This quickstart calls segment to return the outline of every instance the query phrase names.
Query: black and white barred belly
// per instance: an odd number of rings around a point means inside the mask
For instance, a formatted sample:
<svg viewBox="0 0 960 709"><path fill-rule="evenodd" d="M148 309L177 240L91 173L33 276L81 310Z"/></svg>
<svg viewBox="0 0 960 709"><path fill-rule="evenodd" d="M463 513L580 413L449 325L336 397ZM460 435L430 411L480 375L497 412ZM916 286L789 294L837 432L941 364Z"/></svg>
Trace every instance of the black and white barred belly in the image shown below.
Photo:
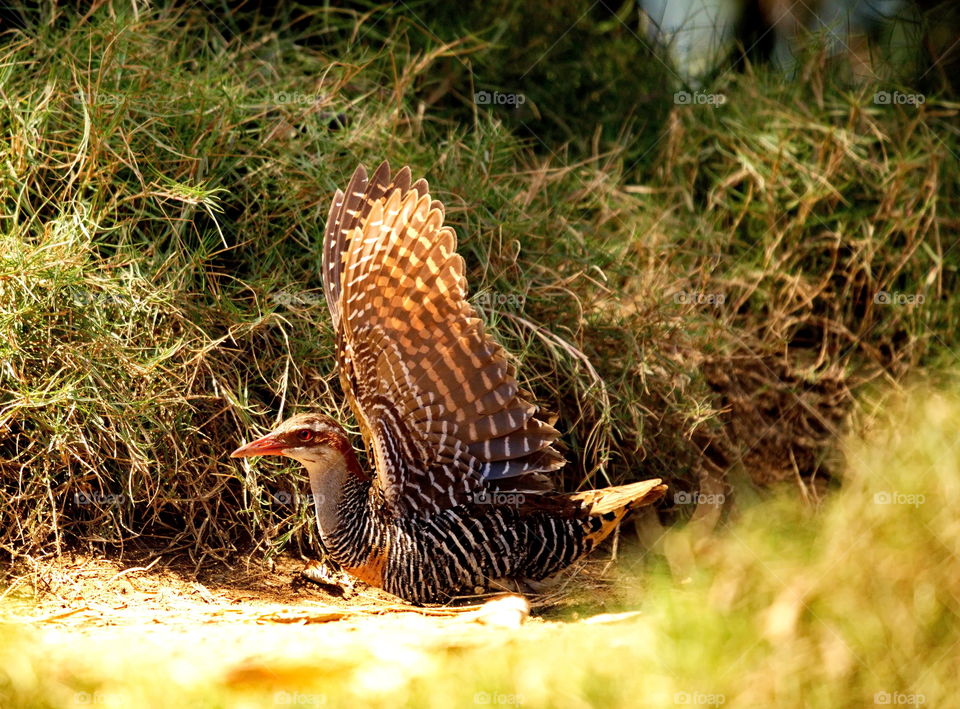
<svg viewBox="0 0 960 709"><path fill-rule="evenodd" d="M591 549L592 543L586 536L602 523L596 518L564 518L541 512L522 514L516 506L479 505L463 506L416 518L391 518L376 510L365 490L363 501L357 491L344 497L337 533L325 542L333 559L347 568L364 566L370 559L385 558L382 574L382 588L388 592L414 602L442 602L453 596L474 593L477 588L488 589L496 579L540 580L554 575Z"/></svg>

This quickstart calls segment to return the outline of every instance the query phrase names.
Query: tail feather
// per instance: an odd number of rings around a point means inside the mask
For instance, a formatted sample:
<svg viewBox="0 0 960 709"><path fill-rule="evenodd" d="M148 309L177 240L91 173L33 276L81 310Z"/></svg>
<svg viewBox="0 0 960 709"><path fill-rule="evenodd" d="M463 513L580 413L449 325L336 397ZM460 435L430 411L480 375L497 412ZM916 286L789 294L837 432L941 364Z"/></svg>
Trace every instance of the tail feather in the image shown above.
<svg viewBox="0 0 960 709"><path fill-rule="evenodd" d="M591 551L614 531L627 514L632 510L652 504L664 496L667 488L659 478L626 485L559 496L555 498L562 501L567 520L582 526L579 544L569 544L557 536L543 535L545 548L548 544L556 562L545 568L542 562L545 556L543 548L531 547L532 557L525 562L518 576L534 588L533 583L543 582L555 577L572 563ZM541 517L539 522L545 530L555 528Z"/></svg>
<svg viewBox="0 0 960 709"><path fill-rule="evenodd" d="M590 516L600 516L613 512L628 511L652 504L662 498L666 492L667 486L663 484L661 479L657 478L620 486L586 491L569 495L569 499L580 502Z"/></svg>
<svg viewBox="0 0 960 709"><path fill-rule="evenodd" d="M654 503L664 496L667 488L660 479L653 479L625 485L602 489L586 491L569 496L574 500L578 501L588 514L584 523L586 540L588 549L594 548L613 532L630 511Z"/></svg>

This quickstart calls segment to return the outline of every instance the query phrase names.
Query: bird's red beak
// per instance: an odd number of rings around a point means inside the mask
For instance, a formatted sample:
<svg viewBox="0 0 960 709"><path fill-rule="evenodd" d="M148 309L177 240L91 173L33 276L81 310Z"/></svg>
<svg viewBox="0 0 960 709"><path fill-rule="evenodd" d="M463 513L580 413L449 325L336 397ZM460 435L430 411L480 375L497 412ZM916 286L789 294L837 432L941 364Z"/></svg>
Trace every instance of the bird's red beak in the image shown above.
<svg viewBox="0 0 960 709"><path fill-rule="evenodd" d="M272 432L237 449L229 455L233 458L272 455L281 455L286 447Z"/></svg>

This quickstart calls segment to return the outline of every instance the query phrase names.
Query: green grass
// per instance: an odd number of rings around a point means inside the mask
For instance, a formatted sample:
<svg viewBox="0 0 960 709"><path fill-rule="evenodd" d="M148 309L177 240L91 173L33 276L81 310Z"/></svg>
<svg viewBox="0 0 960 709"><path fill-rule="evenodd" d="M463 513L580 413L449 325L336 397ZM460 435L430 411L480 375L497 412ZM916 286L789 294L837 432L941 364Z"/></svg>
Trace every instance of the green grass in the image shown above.
<svg viewBox="0 0 960 709"><path fill-rule="evenodd" d="M922 106L875 104L875 91L912 91L909 77L890 74L852 85L813 49L792 83L765 66L720 74L706 90L726 96L723 106L674 106L672 73L632 35L642 30L625 4L619 22L573 0L544 7L538 25L508 2L455 13L438 3L288 11L271 18L201 9L99 7L84 18L38 10L26 30L7 32L0 48L0 385L0 550L13 562L78 548L114 555L137 545L201 561L255 559L284 550L315 556L317 543L307 507L286 502L305 481L296 466L230 461L228 451L297 409L318 408L352 425L334 371L332 334L318 278L322 230L329 199L359 163L410 164L444 203L468 265L471 296L496 337L516 355L523 381L557 420L571 462L560 480L565 489L664 475L673 488L659 514L667 533L643 559L628 542L619 566L645 574L625 581L624 608L641 608L643 617L612 625L553 623L412 649L369 633L275 629L264 636L297 648L258 673L243 664L171 683L185 667L140 641L94 648L88 635L60 644L38 628L0 628L0 705L13 708L90 704L126 706L258 706L291 698L334 706L463 706L522 702L527 706L861 706L886 700L947 707L957 694L958 530L960 392L949 376L957 367L960 153L956 100L929 92ZM698 488L726 494L728 513L714 532L694 512L675 495ZM476 90L524 95L520 109L474 104ZM208 628L225 652L234 640L225 624ZM927 385L903 389L930 369Z"/></svg>
<svg viewBox="0 0 960 709"><path fill-rule="evenodd" d="M7 643L0 648L0 697L8 708L67 706L88 695L115 706L260 706L293 701L331 706L467 706L514 702L528 706L631 706L838 707L893 703L948 707L958 690L956 645L960 642L960 547L955 510L960 501L960 455L955 434L960 423L960 392L955 385L921 387L867 404L858 430L841 448L849 464L844 486L815 512L788 490L752 507L718 533L695 532L695 525L666 532L664 564L626 594L625 607L642 609L642 616L612 624L532 622L520 630L446 632L435 618L415 632L383 622L378 632L333 627L252 626L245 632L256 638L244 660L185 680L168 657L152 657L153 634L128 633L130 645L101 644L93 654L86 638L49 649L33 629L5 635ZM204 625L205 642L237 632L227 623ZM191 656L189 648L175 642L169 653ZM196 658L200 666L214 658Z"/></svg>
<svg viewBox="0 0 960 709"><path fill-rule="evenodd" d="M460 239L474 300L496 336L517 356L522 378L546 410L555 412L571 461L561 483L568 489L663 475L681 492L705 479L763 484L799 479L818 485L844 476L833 449L859 390L873 382L894 383L924 364L953 365L957 308L955 229L958 220L956 103L931 94L922 106L875 106L872 94L893 84L845 85L811 54L805 82L788 84L764 68L721 76L715 89L728 98L722 106L675 106L667 70L644 50L625 55L631 32L619 23L577 26L552 53L552 27L587 4L565 3L539 31L502 8L456 15L424 2L409 12L372 5L370 12L318 8L269 19L163 6L142 12L101 8L84 17L38 15L26 30L7 33L0 55L0 126L9 139L0 146L0 544L11 558L81 546L115 552L134 542L203 560L289 549L312 554L316 545L307 510L280 501L304 482L292 468L261 461L250 467L225 457L230 449L296 409L319 408L351 424L334 373L332 335L317 276L323 223L331 195L361 161L371 166L385 158L428 177ZM541 122L472 102L474 90L528 91ZM527 75L518 66L519 47L530 45L546 54ZM689 505L662 509L664 521L690 516ZM924 302L877 303L879 291Z"/></svg>

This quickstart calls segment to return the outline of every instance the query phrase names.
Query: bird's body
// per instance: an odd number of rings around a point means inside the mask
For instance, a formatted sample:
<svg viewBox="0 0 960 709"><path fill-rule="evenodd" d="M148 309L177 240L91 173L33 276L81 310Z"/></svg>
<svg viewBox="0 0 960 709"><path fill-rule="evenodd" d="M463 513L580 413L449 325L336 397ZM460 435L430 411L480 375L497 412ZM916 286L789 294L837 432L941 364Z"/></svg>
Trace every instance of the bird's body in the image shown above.
<svg viewBox="0 0 960 709"><path fill-rule="evenodd" d="M556 493L546 475L566 462L552 445L558 433L542 420L519 387L503 350L488 336L465 296L464 269L451 228L443 226L443 205L430 199L425 180L412 184L407 167L392 178L385 162L369 180L360 166L345 193L337 192L332 204L324 244L324 289L336 333L341 381L377 470L372 477L360 467L348 437L334 420L315 414L295 415L266 436L235 451L234 456L281 454L297 459L308 469L321 536L330 556L355 577L411 601L427 602L552 576L597 546L631 509L657 501L666 490L659 479L576 494Z"/></svg>

